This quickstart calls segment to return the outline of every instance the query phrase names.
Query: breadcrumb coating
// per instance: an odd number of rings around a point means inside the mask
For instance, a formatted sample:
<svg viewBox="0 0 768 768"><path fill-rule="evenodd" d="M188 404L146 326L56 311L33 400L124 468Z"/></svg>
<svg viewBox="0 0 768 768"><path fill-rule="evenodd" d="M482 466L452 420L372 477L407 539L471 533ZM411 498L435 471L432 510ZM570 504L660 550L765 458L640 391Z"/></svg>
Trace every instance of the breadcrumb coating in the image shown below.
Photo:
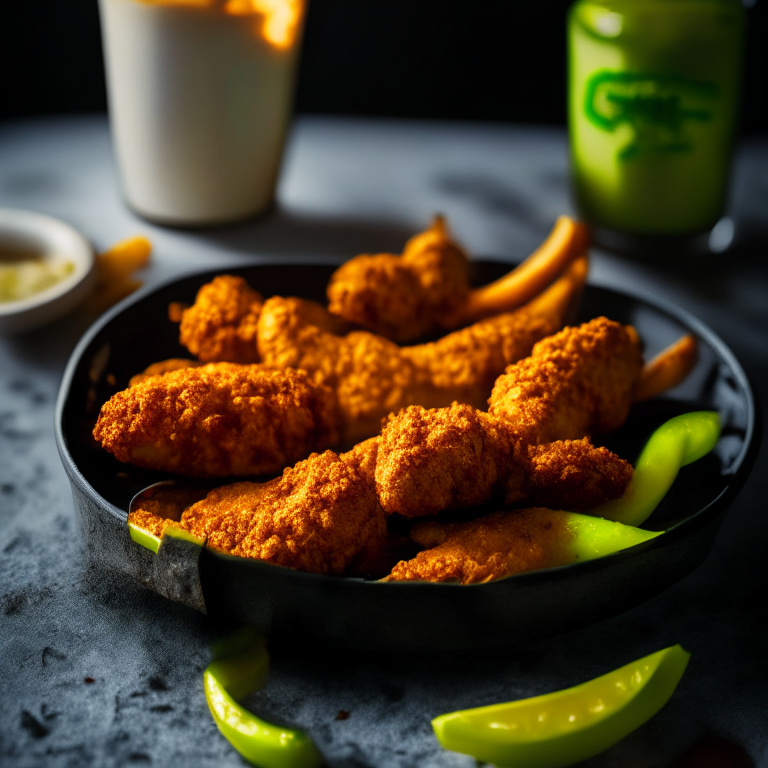
<svg viewBox="0 0 768 768"><path fill-rule="evenodd" d="M383 547L386 536L386 523L371 484L360 471L331 451L315 454L283 472L282 476L266 483L241 482L217 488L184 512L180 524L196 536L207 537L208 546L233 555L258 559L277 565L317 574L343 575L366 550Z"/></svg>
<svg viewBox="0 0 768 768"><path fill-rule="evenodd" d="M588 439L559 441L537 446L521 444L502 419L455 402L451 407L429 410L415 405L390 418L379 439L375 469L377 494L385 511L411 517L435 514L445 510L476 506L497 500L507 505L533 505L575 511L588 510L623 494L632 476L632 466L606 449L593 446Z"/></svg>
<svg viewBox="0 0 768 768"><path fill-rule="evenodd" d="M410 534L419 543L430 548L417 554L413 559L399 562L384 581L410 581L455 582L462 584L484 583L517 573L568 563L567 547L573 536L563 524L563 519L556 511L540 508L495 512L485 517L465 522L443 524L435 522L418 523Z"/></svg>
<svg viewBox="0 0 768 768"><path fill-rule="evenodd" d="M315 379L329 385L337 394L342 421L343 443L351 444L378 433L385 416L413 404L435 407L444 407L456 400L482 407L496 378L508 364L530 353L534 343L560 326L560 316L533 316L524 309L487 319L431 343L403 348L380 336L360 330L339 337L304 321L294 299L273 296L265 302L259 323L258 336L259 353L265 364L275 368L292 367L308 371Z"/></svg>
<svg viewBox="0 0 768 768"><path fill-rule="evenodd" d="M180 343L202 362L226 361L244 363L258 363L258 354L256 344L256 328L263 300L260 294L251 288L243 278L229 275L222 275L216 277L198 291L194 305L183 312L180 327Z"/></svg>
<svg viewBox="0 0 768 768"><path fill-rule="evenodd" d="M455 403L449 408L427 410L420 406L411 406L391 419L382 431L375 473L377 492L386 513L398 513L407 517L434 514L444 510L480 505L489 501L500 492L513 468L511 435L498 420L467 405Z"/></svg>
<svg viewBox="0 0 768 768"><path fill-rule="evenodd" d="M633 468L629 463L604 447L595 447L586 437L579 440L562 440L535 446L518 446L514 455L527 480L524 504L578 512L591 510L607 501L622 497L633 475ZM520 503L520 487L509 484L505 503Z"/></svg>
<svg viewBox="0 0 768 768"><path fill-rule="evenodd" d="M640 342L635 329L601 317L575 328L567 328L537 343L530 356L512 365L496 380L489 402L489 412L505 420L520 441L527 444L545 443L563 439L578 439L588 435L608 432L621 426L627 418L643 363Z"/></svg>
<svg viewBox="0 0 768 768"><path fill-rule="evenodd" d="M331 277L327 290L329 311L389 339L402 343L410 342L444 326L442 320L451 316L459 305L466 300L470 290L468 275L469 265L466 253L450 238L443 218L437 216L431 227L408 241L401 256L390 254L360 255L343 264Z"/></svg>
<svg viewBox="0 0 768 768"><path fill-rule="evenodd" d="M337 443L339 418L333 392L327 387L311 381L305 372L293 370L266 370L259 367L226 363L214 363L195 368L187 368L152 377L115 395L103 406L93 433L97 441L120 461L147 468L198 477L253 476L275 473L314 451Z"/></svg>

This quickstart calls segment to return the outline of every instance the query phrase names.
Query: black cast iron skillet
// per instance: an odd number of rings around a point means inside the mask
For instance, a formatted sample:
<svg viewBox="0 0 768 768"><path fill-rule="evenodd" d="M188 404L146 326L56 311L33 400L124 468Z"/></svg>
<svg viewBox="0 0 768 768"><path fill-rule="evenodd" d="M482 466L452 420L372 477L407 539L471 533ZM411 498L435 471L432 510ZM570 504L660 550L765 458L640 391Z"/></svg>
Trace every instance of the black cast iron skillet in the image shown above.
<svg viewBox="0 0 768 768"><path fill-rule="evenodd" d="M100 448L90 435L101 405L133 375L159 359L190 356L177 342L177 326L167 319L168 304L173 301L192 303L198 288L222 270L192 275L131 297L101 318L85 335L71 357L61 386L56 413L56 433L59 452L71 483L85 546L93 562L133 577L159 593L225 620L247 623L274 635L312 635L319 641L374 650L448 650L507 645L572 630L629 610L685 577L707 557L725 512L745 482L760 443L755 401L746 374L728 347L706 326L688 313L653 300L588 285L581 304L579 322L600 315L636 326L644 342L647 359L687 331L697 336L701 358L684 385L660 399L636 405L627 424L602 442L632 462L650 433L669 417L692 410L713 409L720 413L724 430L714 453L682 470L670 492L645 527L668 532L653 540L601 559L514 576L486 584L383 583L306 574L173 541L156 555L130 540L126 520L130 499L139 491L170 476L121 464ZM264 295L297 295L323 301L326 282L336 265L259 264L225 271L243 276ZM475 262L475 282L482 285L509 270L510 264Z"/></svg>

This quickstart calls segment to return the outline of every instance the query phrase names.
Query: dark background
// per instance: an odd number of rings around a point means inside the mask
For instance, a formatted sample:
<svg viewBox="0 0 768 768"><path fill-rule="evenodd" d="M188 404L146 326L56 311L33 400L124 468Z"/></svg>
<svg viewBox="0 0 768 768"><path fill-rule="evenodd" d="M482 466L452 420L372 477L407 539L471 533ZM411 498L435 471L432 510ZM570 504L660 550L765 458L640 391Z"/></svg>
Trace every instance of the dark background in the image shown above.
<svg viewBox="0 0 768 768"><path fill-rule="evenodd" d="M490 0L310 0L297 93L297 111L309 113L559 124L565 124L565 14L571 0L537 0L527 3ZM93 0L2 0L0 15L0 120L37 115L106 111L106 103L97 2ZM748 7L745 94L742 125L745 135L768 134L768 120L761 106L768 94L768 0L744 0Z"/></svg>

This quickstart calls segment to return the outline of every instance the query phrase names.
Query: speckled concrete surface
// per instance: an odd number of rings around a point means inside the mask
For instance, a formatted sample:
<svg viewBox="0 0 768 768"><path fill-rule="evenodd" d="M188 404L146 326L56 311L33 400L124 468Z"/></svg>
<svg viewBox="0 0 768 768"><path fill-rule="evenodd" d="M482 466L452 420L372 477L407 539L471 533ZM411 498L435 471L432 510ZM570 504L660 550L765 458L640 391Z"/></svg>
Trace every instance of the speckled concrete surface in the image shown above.
<svg viewBox="0 0 768 768"><path fill-rule="evenodd" d="M90 569L79 541L70 490L54 444L53 411L59 381L70 352L88 322L77 313L49 328L0 342L0 764L5 768L84 766L240 766L245 764L219 735L208 712L201 683L213 639L224 631L200 614L164 600L108 571ZM768 766L768 672L763 625L766 619L767 451L763 448L748 484L729 513L713 553L700 569L670 590L628 614L566 636L504 651L408 656L321 653L304 637L292 647L271 647L272 670L267 687L246 704L267 718L307 729L333 768L472 768L474 760L441 750L431 733L430 718L442 712L546 692L583 681L676 641L692 651L691 663L672 701L654 719L589 765L593 768L665 768L707 731L743 744L757 766ZM100 248L135 232L147 232L156 245L155 261L146 278L150 284L187 270L272 254L293 259L396 247L436 210L446 211L463 241L475 253L523 255L543 237L555 215L568 210L564 133L516 128L305 119L294 131L280 192L280 208L267 219L223 230L195 233L158 229L135 218L120 202L104 118L0 125L0 206L28 208L63 218L82 230ZM649 264L596 253L592 278L606 285L631 285L682 305L713 327L738 354L763 402L768 388L768 141L743 147L736 175L737 248L727 257L699 265Z"/></svg>

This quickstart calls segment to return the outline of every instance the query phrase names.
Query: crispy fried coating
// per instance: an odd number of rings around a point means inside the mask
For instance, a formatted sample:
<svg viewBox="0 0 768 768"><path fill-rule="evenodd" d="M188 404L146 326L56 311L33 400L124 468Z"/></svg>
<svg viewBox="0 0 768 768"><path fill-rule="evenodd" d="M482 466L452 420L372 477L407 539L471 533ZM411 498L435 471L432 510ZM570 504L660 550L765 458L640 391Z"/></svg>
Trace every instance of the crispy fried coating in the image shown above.
<svg viewBox="0 0 768 768"><path fill-rule="evenodd" d="M282 476L266 483L241 482L217 488L183 513L180 525L198 537L207 537L208 545L221 551L311 573L341 575L348 571L358 559L383 546L386 536L385 519L370 482L360 471L331 451L315 454L284 471Z"/></svg>
<svg viewBox="0 0 768 768"><path fill-rule="evenodd" d="M429 409L413 405L389 420L381 434L375 472L377 492L381 503L387 513L398 513L407 517L435 514L443 510L479 505L487 502L497 495L516 466L512 459L512 436L502 422L470 406L456 403L449 408Z"/></svg>
<svg viewBox="0 0 768 768"><path fill-rule="evenodd" d="M497 500L508 505L532 505L577 511L588 510L623 494L632 476L632 466L606 449L593 446L588 439L559 441L537 446L521 444L504 420L455 402L451 407L429 410L415 405L390 418L379 439L375 470L377 494L385 511L411 517L435 514L445 510L475 506Z"/></svg>
<svg viewBox="0 0 768 768"><path fill-rule="evenodd" d="M133 386L144 381L154 376L162 375L169 372L181 369L199 367L205 363L199 361L182 358L171 358L166 360L160 361L149 365L142 373L134 375L129 381L129 386Z"/></svg>
<svg viewBox="0 0 768 768"><path fill-rule="evenodd" d="M259 361L256 339L257 326L264 299L241 277L221 274L200 288L194 304L181 312L180 334L179 342L202 362L214 362L255 363ZM326 309L315 302L297 298L293 300L295 309L306 323L315 325L330 333L343 333L350 329L343 319L330 314Z"/></svg>
<svg viewBox="0 0 768 768"><path fill-rule="evenodd" d="M497 378L489 402L489 412L505 420L520 440L527 444L545 443L563 439L577 439L588 435L607 432L617 428L626 420L643 363L639 339L634 328L600 317L575 328L567 328L537 343L530 356L509 367L504 375Z"/></svg>
<svg viewBox="0 0 768 768"><path fill-rule="evenodd" d="M523 484L508 483L505 500L507 504L520 503L521 491L524 504L559 510L588 511L610 500L622 497L632 477L633 469L629 463L604 447L595 447L586 437L578 440L562 440L540 445L516 446L515 456L517 464L522 470L527 482Z"/></svg>
<svg viewBox="0 0 768 768"><path fill-rule="evenodd" d="M258 354L256 346L256 328L263 300L260 294L251 288L243 278L222 274L198 290L195 305L183 311L180 326L180 343L201 361L206 362L226 361L244 363L258 363Z"/></svg>
<svg viewBox="0 0 768 768"><path fill-rule="evenodd" d="M411 581L456 582L462 584L483 583L517 573L565 564L568 560L567 546L573 536L563 524L563 519L556 511L540 508L495 512L485 517L465 522L443 524L436 522L419 523L412 530L411 535L420 545L432 547L419 553L411 560L399 562L384 581Z"/></svg>
<svg viewBox="0 0 768 768"><path fill-rule="evenodd" d="M305 372L293 370L266 370L259 367L226 363L215 363L196 368L183 369L156 376L116 394L103 406L93 433L96 440L119 460L147 468L200 477L214 477L273 474L312 452L337 442L339 420L335 397L328 387L311 381Z"/></svg>
<svg viewBox="0 0 768 768"><path fill-rule="evenodd" d="M453 315L457 307L465 301L470 291L468 275L469 266L466 254L450 237L444 219L436 216L431 228L408 241L401 256L390 254L360 255L343 264L331 277L327 290L330 311L389 339L402 343L412 341L444 326L443 319Z"/></svg>
<svg viewBox="0 0 768 768"><path fill-rule="evenodd" d="M438 407L445 406L456 400L482 406L496 378L508 364L528 354L534 343L559 327L560 319L556 313L548 316L532 315L523 309L484 320L429 344L403 348L375 334L358 331L339 337L304 321L294 299L273 296L265 302L259 323L258 336L259 352L265 365L276 368L291 367L303 369L336 391L341 414L343 443L353 443L378 433L383 418L411 404Z"/></svg>

